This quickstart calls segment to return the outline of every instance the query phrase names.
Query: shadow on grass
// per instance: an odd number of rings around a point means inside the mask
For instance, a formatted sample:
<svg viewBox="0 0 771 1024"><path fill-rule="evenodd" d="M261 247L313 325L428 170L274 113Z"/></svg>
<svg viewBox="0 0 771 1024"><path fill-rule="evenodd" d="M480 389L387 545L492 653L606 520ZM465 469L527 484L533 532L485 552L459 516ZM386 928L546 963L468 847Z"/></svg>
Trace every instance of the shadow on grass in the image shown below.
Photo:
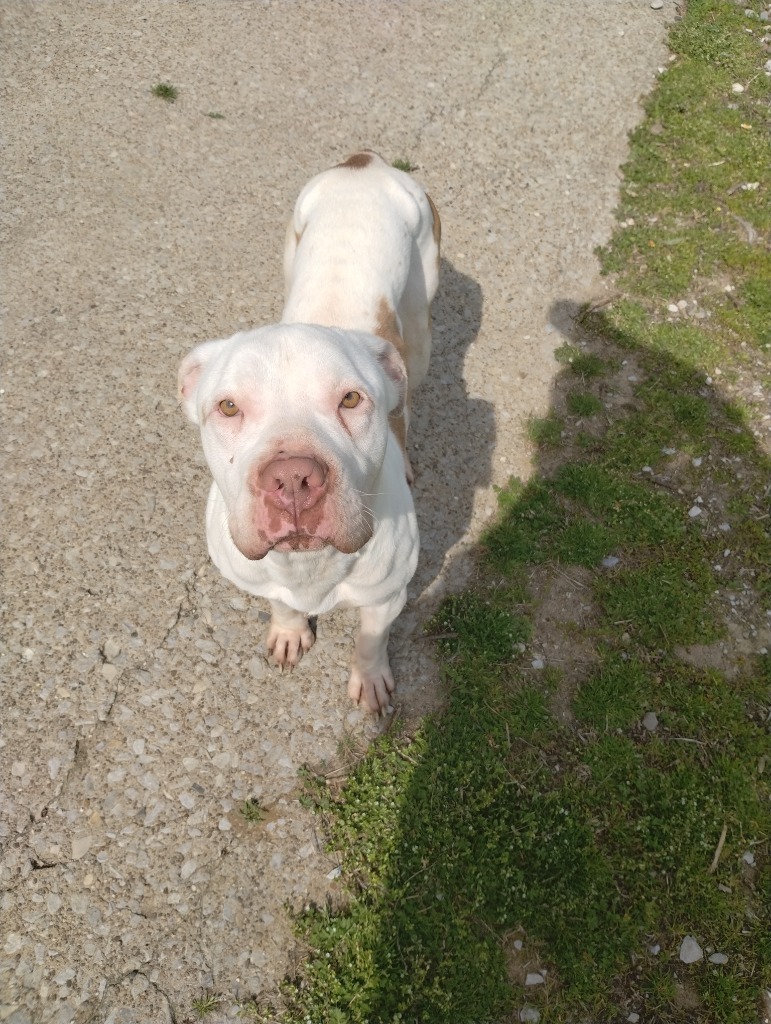
<svg viewBox="0 0 771 1024"><path fill-rule="evenodd" d="M448 707L413 735L384 737L361 762L338 797L319 783L314 796L329 819L331 848L344 851L345 892L338 905L310 911L302 924L312 951L294 994L296 1019L353 1024L474 1024L520 1020L623 1020L634 1010L647 1022L705 1021L735 1024L756 1019L760 989L771 968L769 904L767 744L769 658L757 657L770 596L771 549L759 496L768 493L769 467L738 410L707 385L703 371L643 344L644 332L620 330L616 316L576 312L575 304L557 303L552 320L568 336L550 414L560 428L540 450L538 474L525 486L514 483L501 496L501 516L485 538L474 588L447 600L432 625L448 690ZM535 659L550 629L593 649L582 675ZM532 596L568 575L592 610L586 621L578 622L569 600L545 623ZM686 934L728 960L682 964L678 949ZM556 717L556 695L571 713Z"/></svg>

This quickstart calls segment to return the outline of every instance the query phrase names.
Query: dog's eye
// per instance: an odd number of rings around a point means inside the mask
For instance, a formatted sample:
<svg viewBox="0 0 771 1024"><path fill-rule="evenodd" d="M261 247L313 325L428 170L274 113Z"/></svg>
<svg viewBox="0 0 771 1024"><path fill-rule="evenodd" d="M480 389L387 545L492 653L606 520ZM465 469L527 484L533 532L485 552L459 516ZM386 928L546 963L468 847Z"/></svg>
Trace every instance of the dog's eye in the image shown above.
<svg viewBox="0 0 771 1024"><path fill-rule="evenodd" d="M359 392L355 391L351 391L345 394L341 402L341 405L346 408L351 409L355 408L361 401L361 396Z"/></svg>
<svg viewBox="0 0 771 1024"><path fill-rule="evenodd" d="M219 404L220 411L227 417L233 417L240 411L237 405L229 399L224 399Z"/></svg>

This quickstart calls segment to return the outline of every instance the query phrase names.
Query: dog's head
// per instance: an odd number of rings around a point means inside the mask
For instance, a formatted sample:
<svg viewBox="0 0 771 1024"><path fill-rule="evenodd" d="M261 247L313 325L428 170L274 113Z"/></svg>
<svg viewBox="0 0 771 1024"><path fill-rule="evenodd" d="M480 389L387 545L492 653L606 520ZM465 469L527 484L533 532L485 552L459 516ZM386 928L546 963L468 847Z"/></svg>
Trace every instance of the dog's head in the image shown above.
<svg viewBox="0 0 771 1024"><path fill-rule="evenodd" d="M183 360L179 372L179 397L187 418L200 426L206 460L227 507L232 540L245 557L258 560L271 551L316 550L329 544L344 552L358 551L372 536L371 496L375 494L389 436L388 415L402 408L406 390L406 371L399 355L390 343L373 335L312 325L279 325L239 333L229 339L202 343Z"/></svg>

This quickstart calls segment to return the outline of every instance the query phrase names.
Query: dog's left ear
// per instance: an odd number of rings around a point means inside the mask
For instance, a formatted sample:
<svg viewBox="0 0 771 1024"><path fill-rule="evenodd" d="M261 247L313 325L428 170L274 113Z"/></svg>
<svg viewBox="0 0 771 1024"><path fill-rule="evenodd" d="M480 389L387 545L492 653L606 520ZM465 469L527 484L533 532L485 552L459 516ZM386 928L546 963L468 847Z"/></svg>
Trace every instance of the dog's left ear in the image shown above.
<svg viewBox="0 0 771 1024"><path fill-rule="evenodd" d="M401 414L405 405L407 389L407 372L403 359L393 344L379 337L373 336L376 343L376 357L384 371L389 384L389 414Z"/></svg>
<svg viewBox="0 0 771 1024"><path fill-rule="evenodd" d="M197 403L197 392L201 375L205 367L227 342L226 339L206 342L199 345L194 349L183 359L178 372L178 399L185 414L192 423L199 424L199 419Z"/></svg>

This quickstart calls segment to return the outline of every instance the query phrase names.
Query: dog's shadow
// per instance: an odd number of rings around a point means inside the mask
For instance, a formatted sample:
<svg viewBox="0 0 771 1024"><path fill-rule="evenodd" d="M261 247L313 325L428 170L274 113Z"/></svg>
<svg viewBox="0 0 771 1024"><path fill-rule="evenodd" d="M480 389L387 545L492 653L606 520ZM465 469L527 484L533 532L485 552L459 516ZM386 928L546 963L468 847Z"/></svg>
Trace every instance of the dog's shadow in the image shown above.
<svg viewBox="0 0 771 1024"><path fill-rule="evenodd" d="M410 589L410 604L395 625L392 651L401 693L423 683L416 677L429 671L428 662L419 654L430 645L421 642L421 629L447 591L460 588L468 577L469 563L468 551L457 546L468 533L476 491L489 485L491 478L491 460L495 442L494 404L483 399L469 397L463 375L465 356L480 331L483 303L482 290L476 281L455 269L449 261L442 258L438 291L433 306L434 337L429 374L415 395L409 437L410 456L415 471L414 496L421 536L420 562Z"/></svg>

